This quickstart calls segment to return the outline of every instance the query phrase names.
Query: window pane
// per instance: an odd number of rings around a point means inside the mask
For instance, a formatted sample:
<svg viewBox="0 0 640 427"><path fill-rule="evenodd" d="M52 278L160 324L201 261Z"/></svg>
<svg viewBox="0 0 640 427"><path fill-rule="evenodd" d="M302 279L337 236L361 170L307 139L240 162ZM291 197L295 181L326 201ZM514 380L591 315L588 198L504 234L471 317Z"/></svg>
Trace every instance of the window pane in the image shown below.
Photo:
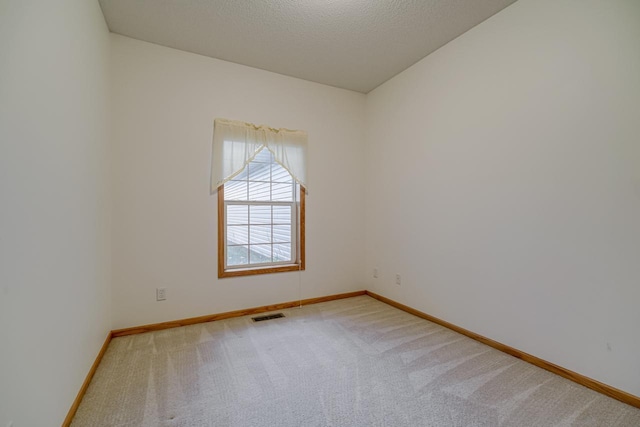
<svg viewBox="0 0 640 427"><path fill-rule="evenodd" d="M252 205L250 208L250 224L271 224L271 206L263 206Z"/></svg>
<svg viewBox="0 0 640 427"><path fill-rule="evenodd" d="M275 161L271 152L263 147L246 168L232 180L225 184L225 200L231 201L225 205L226 231L226 265L230 267L250 267L256 265L263 267L272 263L296 263L296 249L293 242L296 238L295 216L297 209L295 204L298 187L287 170Z"/></svg>
<svg viewBox="0 0 640 427"><path fill-rule="evenodd" d="M268 263L272 262L271 249L271 244L267 244L263 245L250 245L250 264L261 263Z"/></svg>
<svg viewBox="0 0 640 427"><path fill-rule="evenodd" d="M291 247L291 244L273 244L273 262L282 262L289 261L293 262L291 255L292 252Z"/></svg>
<svg viewBox="0 0 640 427"><path fill-rule="evenodd" d="M248 232L248 226L227 226L227 245L243 245L249 243L248 238L249 233Z"/></svg>
<svg viewBox="0 0 640 427"><path fill-rule="evenodd" d="M248 246L227 246L227 265L230 266L244 265L248 264L249 260L248 251Z"/></svg>
<svg viewBox="0 0 640 427"><path fill-rule="evenodd" d="M273 225L273 243L287 243L292 241L291 236L291 225Z"/></svg>
<svg viewBox="0 0 640 427"><path fill-rule="evenodd" d="M248 242L252 244L267 243L271 243L271 225L261 226L250 226L250 242Z"/></svg>
<svg viewBox="0 0 640 427"><path fill-rule="evenodd" d="M272 186L272 201L293 201L293 184L278 184L274 183Z"/></svg>
<svg viewBox="0 0 640 427"><path fill-rule="evenodd" d="M269 182L271 178L270 173L270 165L267 163L259 163L253 162L248 165L249 169L249 181L256 181Z"/></svg>
<svg viewBox="0 0 640 427"><path fill-rule="evenodd" d="M258 154L255 157L253 161L256 162L270 163L273 159L272 154L268 149L264 148L262 148Z"/></svg>
<svg viewBox="0 0 640 427"><path fill-rule="evenodd" d="M288 183L292 183L292 178L289 172L285 169L278 163L272 163L272 182Z"/></svg>
<svg viewBox="0 0 640 427"><path fill-rule="evenodd" d="M253 201L270 201L270 183L265 183L249 182L249 199Z"/></svg>
<svg viewBox="0 0 640 427"><path fill-rule="evenodd" d="M246 165L243 170L237 175L234 177L232 179L238 181L247 180L248 174L248 168Z"/></svg>
<svg viewBox="0 0 640 427"><path fill-rule="evenodd" d="M248 224L248 205L227 205L227 223L231 225L238 224Z"/></svg>
<svg viewBox="0 0 640 427"><path fill-rule="evenodd" d="M281 206L275 205L277 206L273 206L273 224L290 224L291 222L292 210L292 206Z"/></svg>
<svg viewBox="0 0 640 427"><path fill-rule="evenodd" d="M248 185L246 181L239 181L231 180L224 184L224 194L225 200L247 200Z"/></svg>

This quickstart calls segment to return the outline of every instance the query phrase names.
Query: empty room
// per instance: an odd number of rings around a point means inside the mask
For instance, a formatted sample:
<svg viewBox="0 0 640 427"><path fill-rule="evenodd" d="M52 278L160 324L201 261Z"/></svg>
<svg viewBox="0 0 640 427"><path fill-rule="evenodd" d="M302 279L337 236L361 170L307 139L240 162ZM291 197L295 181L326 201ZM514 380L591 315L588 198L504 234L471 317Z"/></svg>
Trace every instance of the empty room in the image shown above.
<svg viewBox="0 0 640 427"><path fill-rule="evenodd" d="M0 427L113 426L640 426L640 0L0 0Z"/></svg>

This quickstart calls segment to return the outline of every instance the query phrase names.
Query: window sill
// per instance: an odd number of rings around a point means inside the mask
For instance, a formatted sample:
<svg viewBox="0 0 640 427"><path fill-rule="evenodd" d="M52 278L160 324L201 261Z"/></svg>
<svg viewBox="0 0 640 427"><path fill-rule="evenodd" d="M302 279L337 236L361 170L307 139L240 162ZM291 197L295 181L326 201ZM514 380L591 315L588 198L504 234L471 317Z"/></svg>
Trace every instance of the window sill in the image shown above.
<svg viewBox="0 0 640 427"><path fill-rule="evenodd" d="M268 274L284 272L302 271L306 270L304 264L292 264L290 265L274 266L270 266L262 268L235 269L229 270L219 270L218 274L218 278L237 277L256 275L263 274Z"/></svg>

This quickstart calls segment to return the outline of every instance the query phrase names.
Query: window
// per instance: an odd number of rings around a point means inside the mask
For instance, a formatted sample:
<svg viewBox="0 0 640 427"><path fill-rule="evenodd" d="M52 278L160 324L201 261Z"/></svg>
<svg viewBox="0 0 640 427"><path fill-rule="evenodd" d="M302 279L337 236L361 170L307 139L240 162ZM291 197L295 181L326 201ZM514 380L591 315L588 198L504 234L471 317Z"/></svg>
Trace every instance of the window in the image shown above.
<svg viewBox="0 0 640 427"><path fill-rule="evenodd" d="M305 201L307 188L307 156L308 136L305 131L279 128L220 118L215 118L214 123L211 170L211 194L218 193L218 278L301 270L305 269Z"/></svg>
<svg viewBox="0 0 640 427"><path fill-rule="evenodd" d="M218 277L227 277L304 270L305 242L305 191L293 178L290 173L277 162L269 149L263 147L243 169L218 189Z"/></svg>

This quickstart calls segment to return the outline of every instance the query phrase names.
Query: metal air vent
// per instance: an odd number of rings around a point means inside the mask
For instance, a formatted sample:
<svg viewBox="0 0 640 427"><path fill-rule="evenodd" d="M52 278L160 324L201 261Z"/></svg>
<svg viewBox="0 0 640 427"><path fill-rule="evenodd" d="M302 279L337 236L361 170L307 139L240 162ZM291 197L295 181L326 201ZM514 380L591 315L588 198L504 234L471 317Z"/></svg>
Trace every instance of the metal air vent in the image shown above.
<svg viewBox="0 0 640 427"><path fill-rule="evenodd" d="M284 314L280 313L273 313L275 314L271 314L260 316L254 317L251 319L255 322L258 322L268 320L285 317Z"/></svg>

